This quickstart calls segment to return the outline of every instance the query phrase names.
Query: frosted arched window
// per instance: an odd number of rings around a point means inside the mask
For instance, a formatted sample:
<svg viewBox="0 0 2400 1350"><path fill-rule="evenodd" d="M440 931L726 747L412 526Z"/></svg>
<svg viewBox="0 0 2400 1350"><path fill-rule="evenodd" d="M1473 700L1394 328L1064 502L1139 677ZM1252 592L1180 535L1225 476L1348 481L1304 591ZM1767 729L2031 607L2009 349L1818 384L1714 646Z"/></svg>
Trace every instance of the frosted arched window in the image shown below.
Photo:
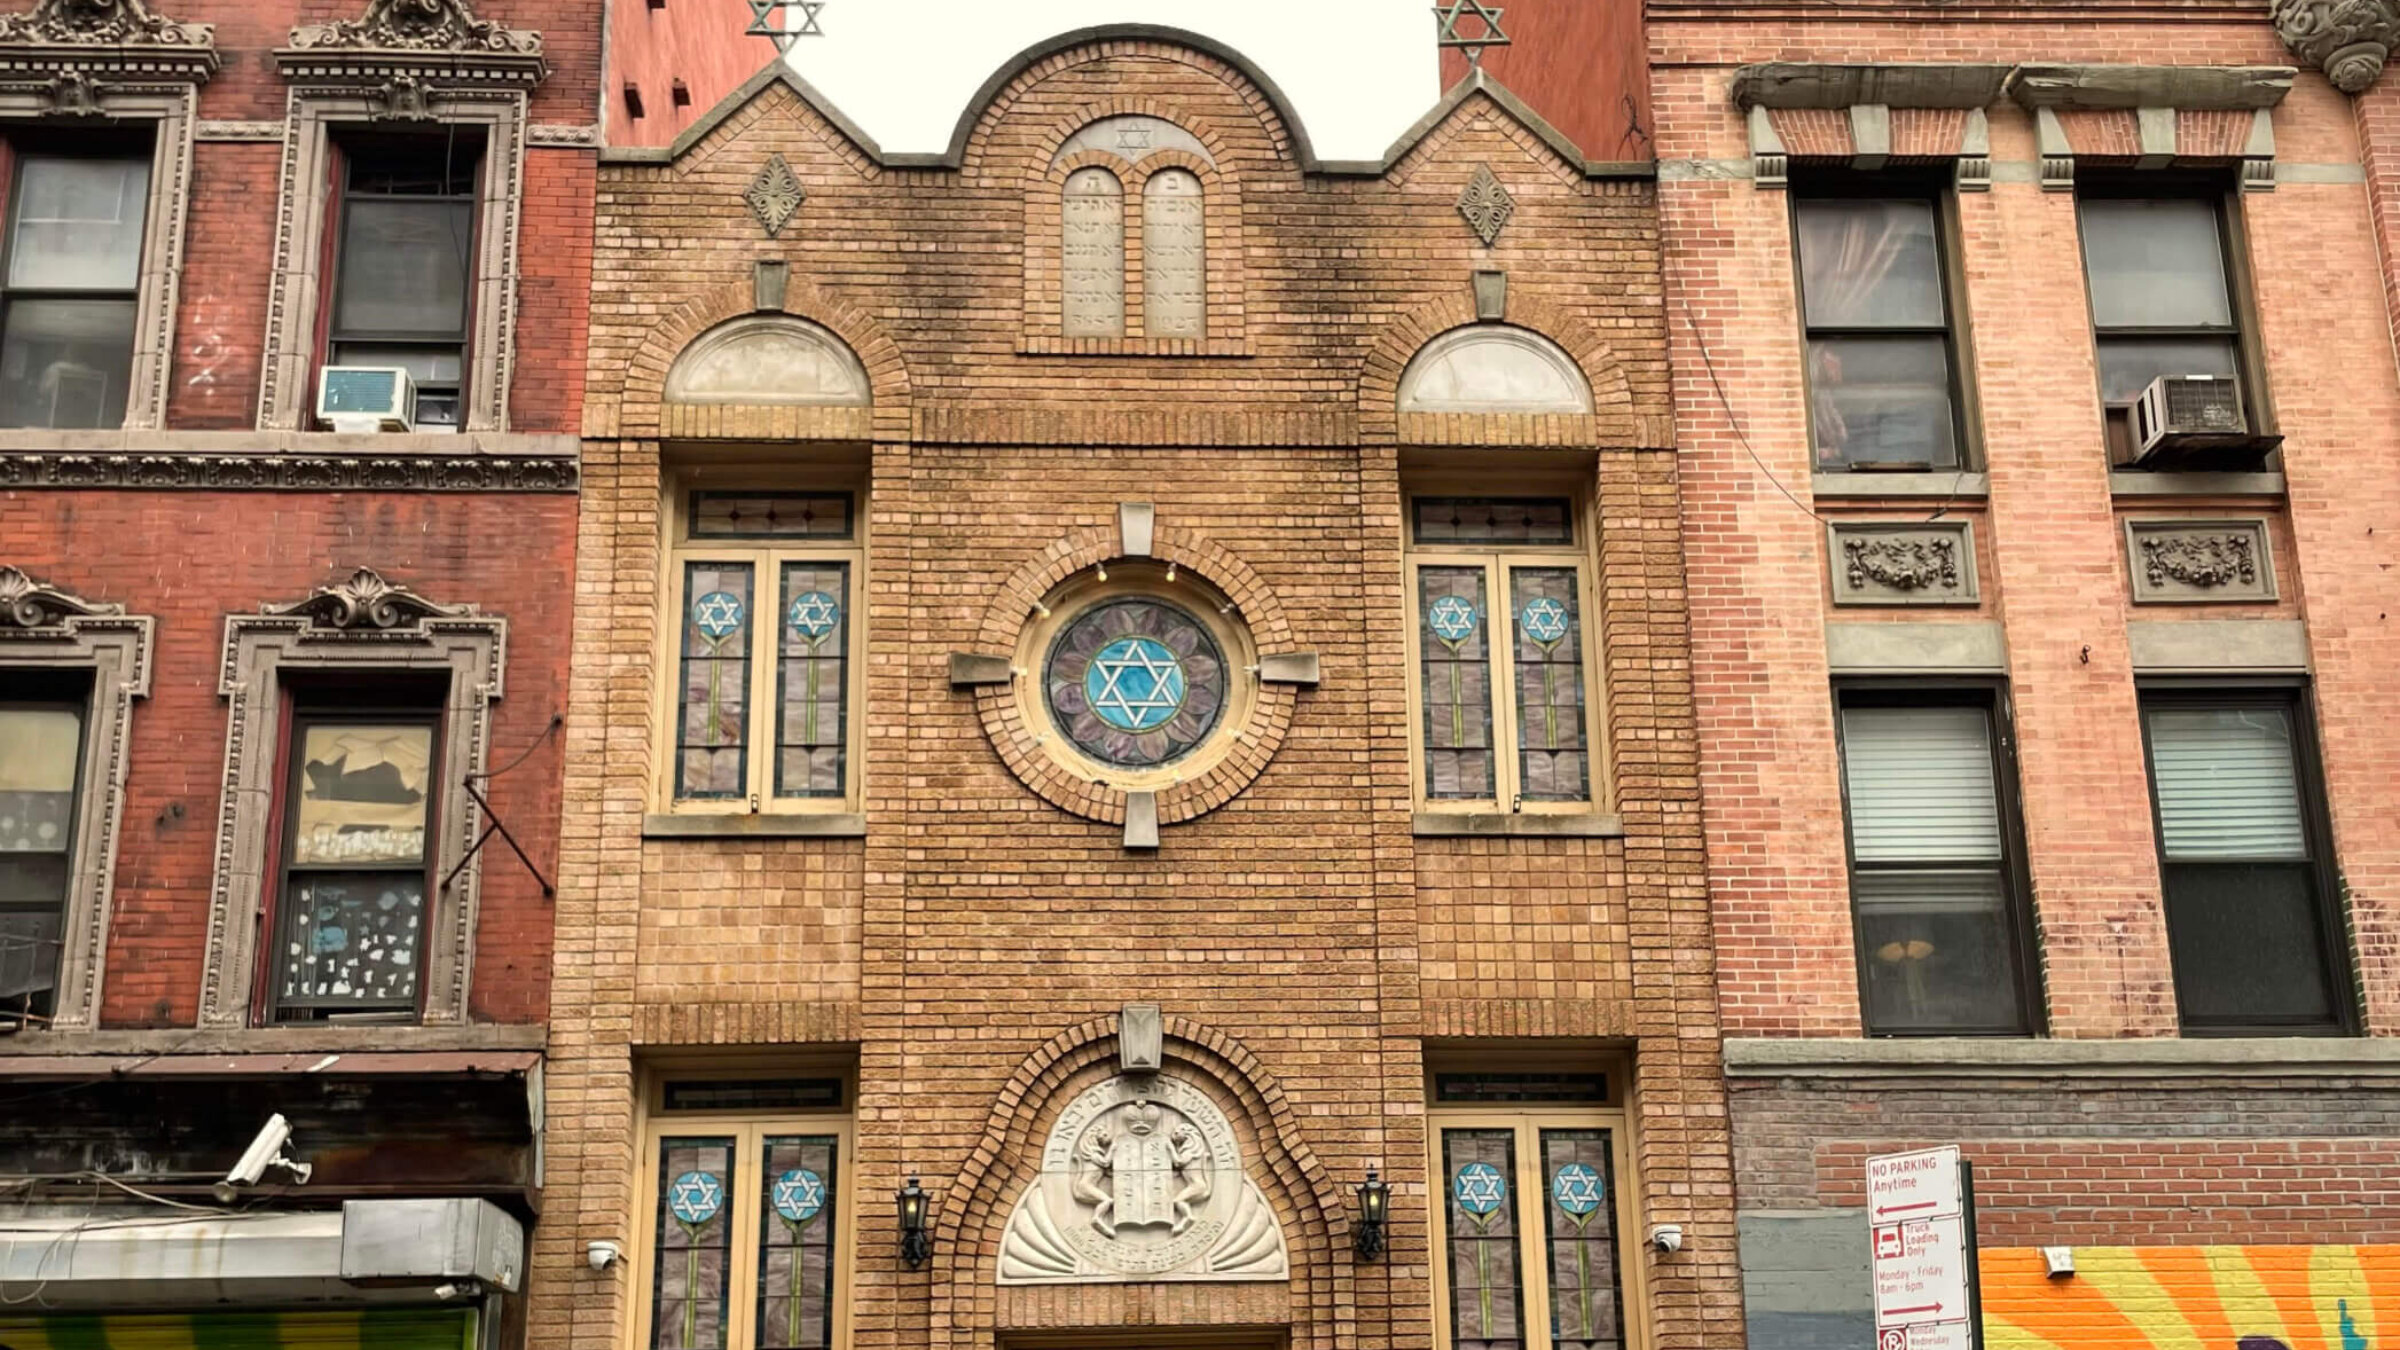
<svg viewBox="0 0 2400 1350"><path fill-rule="evenodd" d="M1117 338L1125 334L1125 243L1123 187L1117 177L1103 168L1080 168L1068 177L1063 193L1061 216L1061 283L1062 333L1068 338Z"/></svg>
<svg viewBox="0 0 2400 1350"><path fill-rule="evenodd" d="M1166 338L1201 338L1205 336L1205 222L1202 184L1196 175L1186 170L1168 169L1151 176L1144 189L1144 327L1146 336Z"/></svg>
<svg viewBox="0 0 2400 1350"><path fill-rule="evenodd" d="M767 315L740 318L718 326L694 341L677 359L666 380L665 397L670 402L704 404L866 406L872 402L868 378L860 360L841 339L823 327L792 316Z"/></svg>
<svg viewBox="0 0 2400 1350"><path fill-rule="evenodd" d="M1480 325L1454 330L1430 342L1413 360L1402 377L1398 408L1403 413L1496 413L1589 414L1594 409L1590 387L1573 359L1553 342L1527 330L1499 325Z"/></svg>

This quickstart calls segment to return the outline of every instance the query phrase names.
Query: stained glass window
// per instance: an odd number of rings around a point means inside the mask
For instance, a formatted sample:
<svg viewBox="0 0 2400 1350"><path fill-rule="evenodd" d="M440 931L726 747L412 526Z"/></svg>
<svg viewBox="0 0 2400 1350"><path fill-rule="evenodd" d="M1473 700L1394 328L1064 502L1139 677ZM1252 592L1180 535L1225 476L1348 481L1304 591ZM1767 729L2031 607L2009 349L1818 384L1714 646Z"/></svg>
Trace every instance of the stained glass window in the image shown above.
<svg viewBox="0 0 2400 1350"><path fill-rule="evenodd" d="M762 1142L761 1183L764 1189L760 1221L756 1343L759 1350L825 1350L833 1344L834 1274L838 1140L832 1136L767 1136Z"/></svg>
<svg viewBox="0 0 2400 1350"><path fill-rule="evenodd" d="M781 572L782 623L780 629L780 720L776 751L776 793L788 797L839 797L845 794L848 697L850 566L846 563L786 563Z"/></svg>
<svg viewBox="0 0 2400 1350"><path fill-rule="evenodd" d="M358 721L304 711L295 716L292 735L294 761L286 795L288 826L283 859L285 874L274 932L279 946L274 991L278 1019L304 1020L335 1014L415 1012L426 906L432 800L439 788L433 772L435 719Z"/></svg>
<svg viewBox="0 0 2400 1350"><path fill-rule="evenodd" d="M1509 498L1417 497L1412 502L1413 539L1419 544L1487 543L1558 546L1573 543L1571 502L1564 498Z"/></svg>
<svg viewBox="0 0 2400 1350"><path fill-rule="evenodd" d="M1487 580L1483 567L1426 567L1418 571L1426 796L1435 798L1490 799L1496 795L1493 756L1493 716Z"/></svg>
<svg viewBox="0 0 2400 1350"><path fill-rule="evenodd" d="M683 798L741 798L747 793L747 756L754 576L751 564L694 561L686 563L677 750L677 796Z"/></svg>
<svg viewBox="0 0 2400 1350"><path fill-rule="evenodd" d="M652 1295L652 1350L726 1350L729 1344L728 1291L732 1246L736 1140L728 1137L669 1137L660 1143Z"/></svg>
<svg viewBox="0 0 2400 1350"><path fill-rule="evenodd" d="M696 491L690 495L688 533L693 539L792 540L846 540L852 537L852 496L846 493Z"/></svg>
<svg viewBox="0 0 2400 1350"><path fill-rule="evenodd" d="M1514 655L1521 794L1528 801L1581 801L1589 798L1583 647L1576 572L1566 568L1512 568L1509 587L1515 608Z"/></svg>
<svg viewBox="0 0 2400 1350"><path fill-rule="evenodd" d="M1517 1350L1524 1338L1516 1197L1512 1194L1516 1175L1516 1135L1509 1129L1449 1129L1442 1133L1451 1350Z"/></svg>
<svg viewBox="0 0 2400 1350"><path fill-rule="evenodd" d="M1599 1129L1545 1129L1540 1132L1540 1154L1546 1192L1543 1198L1548 1256L1548 1286L1553 1350L1614 1350L1623 1340L1613 1196L1613 1167L1609 1133Z"/></svg>
<svg viewBox="0 0 2400 1350"><path fill-rule="evenodd" d="M71 850L82 733L81 711L63 706L0 706L0 1020L24 1011L46 1016L51 1011L71 868Z"/></svg>
<svg viewBox="0 0 2400 1350"><path fill-rule="evenodd" d="M1065 737L1082 752L1109 765L1145 769L1173 762L1199 746L1220 721L1229 692L1230 672L1218 642L1203 622L1164 600L1136 597L1098 603L1068 621L1053 640L1044 665L1046 693L1051 714Z"/></svg>

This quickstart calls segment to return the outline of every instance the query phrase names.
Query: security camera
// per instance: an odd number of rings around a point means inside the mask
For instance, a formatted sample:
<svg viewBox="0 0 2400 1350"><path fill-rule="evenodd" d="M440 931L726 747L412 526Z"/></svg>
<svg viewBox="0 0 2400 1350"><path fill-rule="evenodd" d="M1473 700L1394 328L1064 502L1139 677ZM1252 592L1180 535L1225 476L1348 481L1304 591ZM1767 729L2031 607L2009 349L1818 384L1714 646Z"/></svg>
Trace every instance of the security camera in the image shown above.
<svg viewBox="0 0 2400 1350"><path fill-rule="evenodd" d="M1654 1249L1663 1254L1676 1252L1682 1248L1684 1236L1682 1226L1673 1224L1654 1225L1650 1232L1650 1243Z"/></svg>
<svg viewBox="0 0 2400 1350"><path fill-rule="evenodd" d="M587 1243L587 1260L590 1268L596 1272L605 1271L621 1257L621 1246L613 1240L594 1240Z"/></svg>
<svg viewBox="0 0 2400 1350"><path fill-rule="evenodd" d="M457 1301L479 1297L484 1290L479 1280L465 1279L459 1281L443 1283L435 1286L432 1291L435 1298L443 1302Z"/></svg>
<svg viewBox="0 0 2400 1350"><path fill-rule="evenodd" d="M296 1185L306 1183L313 1173L313 1165L292 1160L284 1151L292 1132L288 1121L280 1112L271 1115L239 1160L224 1179L212 1186L212 1192L221 1203L229 1203L238 1196L240 1188L256 1184L269 1166L278 1167L290 1173Z"/></svg>

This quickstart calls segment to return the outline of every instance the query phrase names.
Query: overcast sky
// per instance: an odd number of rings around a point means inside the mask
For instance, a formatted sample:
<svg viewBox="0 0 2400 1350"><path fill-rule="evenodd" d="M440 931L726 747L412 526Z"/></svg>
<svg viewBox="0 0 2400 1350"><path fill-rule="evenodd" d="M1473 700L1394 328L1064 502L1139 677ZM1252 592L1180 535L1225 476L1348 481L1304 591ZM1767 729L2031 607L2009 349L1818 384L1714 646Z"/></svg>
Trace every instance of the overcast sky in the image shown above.
<svg viewBox="0 0 2400 1350"><path fill-rule="evenodd" d="M1146 23L1178 27L1210 37L1245 54L1290 97L1320 158L1375 160L1440 97L1439 72L1431 6L1418 0L826 0L819 20L826 37L798 40L790 57L795 68L891 153L943 151L968 99L1004 61L1047 37L1101 23Z"/></svg>

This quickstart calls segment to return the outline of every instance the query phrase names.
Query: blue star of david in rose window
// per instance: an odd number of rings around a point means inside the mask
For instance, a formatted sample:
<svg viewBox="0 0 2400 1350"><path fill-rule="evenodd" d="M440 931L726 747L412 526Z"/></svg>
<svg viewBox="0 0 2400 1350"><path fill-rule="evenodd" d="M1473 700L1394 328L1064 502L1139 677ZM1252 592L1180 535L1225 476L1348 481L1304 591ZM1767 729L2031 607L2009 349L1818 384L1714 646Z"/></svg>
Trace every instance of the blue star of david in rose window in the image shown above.
<svg viewBox="0 0 2400 1350"><path fill-rule="evenodd" d="M1568 615L1565 606L1554 599L1544 597L1528 601L1520 610L1520 623L1527 636L1544 647L1554 645L1566 636L1568 629Z"/></svg>
<svg viewBox="0 0 2400 1350"><path fill-rule="evenodd" d="M1506 1201L1506 1176L1489 1163L1470 1162L1460 1167L1454 1175L1453 1190L1459 1206L1471 1215L1486 1216L1498 1211Z"/></svg>
<svg viewBox="0 0 2400 1350"><path fill-rule="evenodd" d="M743 621L744 609L742 599L728 592L717 590L701 597L693 603L693 622L702 634L713 641L720 641L738 630Z"/></svg>
<svg viewBox="0 0 2400 1350"><path fill-rule="evenodd" d="M1480 618L1476 606L1465 598L1453 595L1440 597L1430 607L1427 614L1428 627L1436 637L1453 646L1464 641L1476 631Z"/></svg>
<svg viewBox="0 0 2400 1350"><path fill-rule="evenodd" d="M1572 1161L1560 1167L1552 1177L1553 1198L1561 1210L1571 1216L1581 1218L1599 1209L1603 1199L1604 1185L1600 1172L1587 1164Z"/></svg>
<svg viewBox="0 0 2400 1350"><path fill-rule="evenodd" d="M724 1199L724 1190L721 1182L713 1175L698 1171L688 1171L676 1177L671 1186L668 1207L670 1214L681 1223L695 1227L709 1222L721 1210Z"/></svg>
<svg viewBox="0 0 2400 1350"><path fill-rule="evenodd" d="M823 592L811 592L795 598L789 607L788 621L792 629L802 637L812 640L820 639L833 630L840 617L839 605L831 596Z"/></svg>
<svg viewBox="0 0 2400 1350"><path fill-rule="evenodd" d="M1122 731L1148 732L1170 721L1181 708L1188 690L1184 669L1174 653L1158 641L1144 637L1125 637L1109 643L1095 655L1084 677L1089 706L1105 721Z"/></svg>
<svg viewBox="0 0 2400 1350"><path fill-rule="evenodd" d="M803 1168L786 1171L778 1178L772 1189L771 1201L776 1213L792 1224L803 1224L814 1218L823 1208L826 1190L823 1178L812 1170Z"/></svg>

